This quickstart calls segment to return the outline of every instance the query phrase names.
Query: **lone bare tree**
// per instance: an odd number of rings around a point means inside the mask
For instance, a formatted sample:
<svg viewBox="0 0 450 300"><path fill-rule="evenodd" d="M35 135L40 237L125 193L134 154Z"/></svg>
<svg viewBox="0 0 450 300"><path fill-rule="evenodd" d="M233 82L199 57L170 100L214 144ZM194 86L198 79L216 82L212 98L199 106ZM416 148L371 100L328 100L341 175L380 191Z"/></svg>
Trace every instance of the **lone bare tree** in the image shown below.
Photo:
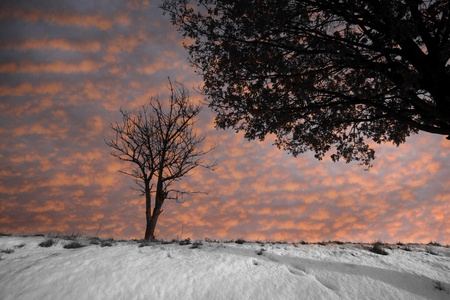
<svg viewBox="0 0 450 300"><path fill-rule="evenodd" d="M122 121L109 125L116 134L115 138L105 143L112 148L111 155L123 161L131 162L133 166L130 170L119 172L133 177L138 189L145 196L146 204L146 225L145 240L155 241L155 229L159 216L163 211L162 207L166 199L173 199L178 201L183 195L196 192L178 190L173 184L198 166L212 169L216 163L205 164L201 157L210 152L215 146L205 150L201 147L206 135L197 135L194 130L194 125L201 110L201 106L190 103L187 89L181 84L177 83L173 85L169 79L170 99L169 104L166 110L158 98L153 98L136 113L131 113L121 109ZM152 198L154 198L154 203L152 211Z"/></svg>

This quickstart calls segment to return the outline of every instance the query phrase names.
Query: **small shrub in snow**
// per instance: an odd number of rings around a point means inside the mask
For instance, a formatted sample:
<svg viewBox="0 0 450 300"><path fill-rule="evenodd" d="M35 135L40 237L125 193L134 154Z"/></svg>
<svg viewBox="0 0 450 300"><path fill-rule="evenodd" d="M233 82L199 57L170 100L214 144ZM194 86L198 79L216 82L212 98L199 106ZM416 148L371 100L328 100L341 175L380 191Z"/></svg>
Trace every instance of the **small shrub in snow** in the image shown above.
<svg viewBox="0 0 450 300"><path fill-rule="evenodd" d="M103 247L109 247L113 246L113 243L111 241L107 240L103 241L102 240L100 246Z"/></svg>
<svg viewBox="0 0 450 300"><path fill-rule="evenodd" d="M204 245L200 242L198 241L196 242L194 242L190 248L193 249L200 248L200 246Z"/></svg>
<svg viewBox="0 0 450 300"><path fill-rule="evenodd" d="M100 238L96 237L93 238L92 237L89 241L89 244L93 245L97 245L101 244L101 242Z"/></svg>
<svg viewBox="0 0 450 300"><path fill-rule="evenodd" d="M240 239L236 240L236 243L239 244L244 244L245 242L245 240L243 239Z"/></svg>
<svg viewBox="0 0 450 300"><path fill-rule="evenodd" d="M405 245L402 249L401 247L402 250L407 251L412 251L412 250L409 245Z"/></svg>
<svg viewBox="0 0 450 300"><path fill-rule="evenodd" d="M435 286L435 290L436 289L440 291L447 291L442 282L437 280L434 281Z"/></svg>
<svg viewBox="0 0 450 300"><path fill-rule="evenodd" d="M190 245L191 243L191 242L190 238L186 238L188 239L182 240L181 241L180 240L179 245Z"/></svg>
<svg viewBox="0 0 450 300"><path fill-rule="evenodd" d="M221 240L213 239L209 238L205 238L205 242L212 243L220 243L223 241Z"/></svg>
<svg viewBox="0 0 450 300"><path fill-rule="evenodd" d="M428 244L430 246L441 246L441 244L437 242L430 241Z"/></svg>
<svg viewBox="0 0 450 300"><path fill-rule="evenodd" d="M85 246L77 241L72 241L72 242L63 246L63 248L68 249L72 249L84 247Z"/></svg>
<svg viewBox="0 0 450 300"><path fill-rule="evenodd" d="M139 247L146 247L151 245L151 242L146 240L141 240L139 244Z"/></svg>
<svg viewBox="0 0 450 300"><path fill-rule="evenodd" d="M74 241L79 239L82 236L80 235L82 234L78 233L73 232L75 233L65 234L60 233L55 237L59 237L66 240L70 240Z"/></svg>
<svg viewBox="0 0 450 300"><path fill-rule="evenodd" d="M8 254L14 253L14 249L10 248L0 251L3 253Z"/></svg>
<svg viewBox="0 0 450 300"><path fill-rule="evenodd" d="M167 244L172 244L176 242L176 240L174 239L169 241L165 240L161 241L161 244L164 244L162 245Z"/></svg>
<svg viewBox="0 0 450 300"><path fill-rule="evenodd" d="M55 244L54 240L50 238L51 239L48 239L40 243L39 244L40 247L50 247Z"/></svg>
<svg viewBox="0 0 450 300"><path fill-rule="evenodd" d="M108 247L113 246L113 243L114 239L110 238L105 240L103 239L97 238L99 237L95 237L90 240L90 244L100 245L102 247Z"/></svg>
<svg viewBox="0 0 450 300"><path fill-rule="evenodd" d="M377 254L383 255L387 255L389 254L388 252L384 250L384 245L381 241L377 241L373 243L371 248L369 248L369 252L370 251Z"/></svg>

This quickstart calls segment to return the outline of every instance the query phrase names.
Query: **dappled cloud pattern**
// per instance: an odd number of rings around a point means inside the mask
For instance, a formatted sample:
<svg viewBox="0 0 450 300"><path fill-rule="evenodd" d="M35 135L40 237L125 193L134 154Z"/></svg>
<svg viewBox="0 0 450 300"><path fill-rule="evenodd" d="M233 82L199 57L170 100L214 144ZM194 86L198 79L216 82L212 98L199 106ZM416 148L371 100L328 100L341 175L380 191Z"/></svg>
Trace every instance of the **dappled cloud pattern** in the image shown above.
<svg viewBox="0 0 450 300"><path fill-rule="evenodd" d="M1 1L0 9L0 231L19 233L78 232L87 235L111 236L125 238L143 238L145 223L145 202L139 193L131 189L133 181L116 171L129 167L110 155L104 140L111 137L110 123L120 120L119 108L135 110L154 96L162 100L168 96L167 77L180 82L190 89L192 101L198 102L204 99L193 90L201 85L201 80L189 64L182 40L154 1L39 1ZM199 132L208 135L205 147L217 143L218 147L205 159L219 160L214 172L199 169L179 183L179 187L204 192L186 197L182 204L167 200L157 228L158 238L195 238L306 241L324 240L428 242L432 240L450 243L450 144L444 137L421 133L411 137L399 148L389 145L375 146L377 157L369 173L356 164L334 163L327 159L318 162L310 152L295 158L274 147L270 138L263 142L245 140L242 134L231 131L217 131L214 127L214 115L205 107L197 124Z"/></svg>

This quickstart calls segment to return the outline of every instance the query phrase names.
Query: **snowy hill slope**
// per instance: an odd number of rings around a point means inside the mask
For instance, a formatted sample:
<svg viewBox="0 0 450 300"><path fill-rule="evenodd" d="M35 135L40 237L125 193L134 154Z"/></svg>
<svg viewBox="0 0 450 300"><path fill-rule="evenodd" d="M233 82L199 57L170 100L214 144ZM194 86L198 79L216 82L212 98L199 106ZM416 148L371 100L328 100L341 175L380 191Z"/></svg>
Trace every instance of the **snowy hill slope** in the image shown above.
<svg viewBox="0 0 450 300"><path fill-rule="evenodd" d="M0 299L205 299L450 299L450 248L441 246L409 245L410 251L402 250L400 246L394 245L387 251L390 255L379 255L366 250L371 245L353 244L314 244L246 243L242 244L211 242L187 245L155 243L142 247L135 241L112 242L112 247L101 247L98 241L92 245L93 240L79 238L87 247L72 249L62 248L72 241L55 238L55 244L50 247L39 247L45 237L0 237Z"/></svg>

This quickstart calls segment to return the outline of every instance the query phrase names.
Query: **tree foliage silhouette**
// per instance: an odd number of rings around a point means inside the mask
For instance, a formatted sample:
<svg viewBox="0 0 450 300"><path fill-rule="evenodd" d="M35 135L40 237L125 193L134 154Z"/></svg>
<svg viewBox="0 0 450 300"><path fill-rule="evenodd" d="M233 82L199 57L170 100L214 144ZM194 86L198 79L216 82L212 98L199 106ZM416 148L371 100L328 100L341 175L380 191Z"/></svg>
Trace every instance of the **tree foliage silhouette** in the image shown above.
<svg viewBox="0 0 450 300"><path fill-rule="evenodd" d="M194 125L201 110L201 106L190 104L188 92L184 86L180 84L172 85L169 79L169 87L171 94L169 104L166 110L158 99L153 98L136 113L131 113L121 109L122 122L118 122L110 126L116 135L114 139L106 142L112 149L111 154L123 161L129 162L134 166L129 170L119 172L133 177L138 189L145 196L146 210L146 223L145 240L155 240L155 230L158 219L163 210L164 200L169 199L179 200L186 194L194 193L197 191L185 191L179 190L173 184L197 167L213 168L216 163L206 164L201 157L210 152L215 146L205 150L201 147L205 137L197 135L194 130ZM154 198L154 202L152 210L152 198Z"/></svg>
<svg viewBox="0 0 450 300"><path fill-rule="evenodd" d="M277 147L286 149L295 156L311 149L319 160L329 151L333 160L357 161L369 167L375 152L369 144L371 139L377 143L392 142L398 146L412 133L421 131L450 136L450 5L448 0L376 0L372 1L350 0L196 0L166 0L161 7L171 15L173 24L188 38L185 46L189 51L191 61L204 79L203 92L209 97L210 105L217 113L216 123L219 128L232 128L244 132L247 139L264 139L267 134L275 134Z"/></svg>

